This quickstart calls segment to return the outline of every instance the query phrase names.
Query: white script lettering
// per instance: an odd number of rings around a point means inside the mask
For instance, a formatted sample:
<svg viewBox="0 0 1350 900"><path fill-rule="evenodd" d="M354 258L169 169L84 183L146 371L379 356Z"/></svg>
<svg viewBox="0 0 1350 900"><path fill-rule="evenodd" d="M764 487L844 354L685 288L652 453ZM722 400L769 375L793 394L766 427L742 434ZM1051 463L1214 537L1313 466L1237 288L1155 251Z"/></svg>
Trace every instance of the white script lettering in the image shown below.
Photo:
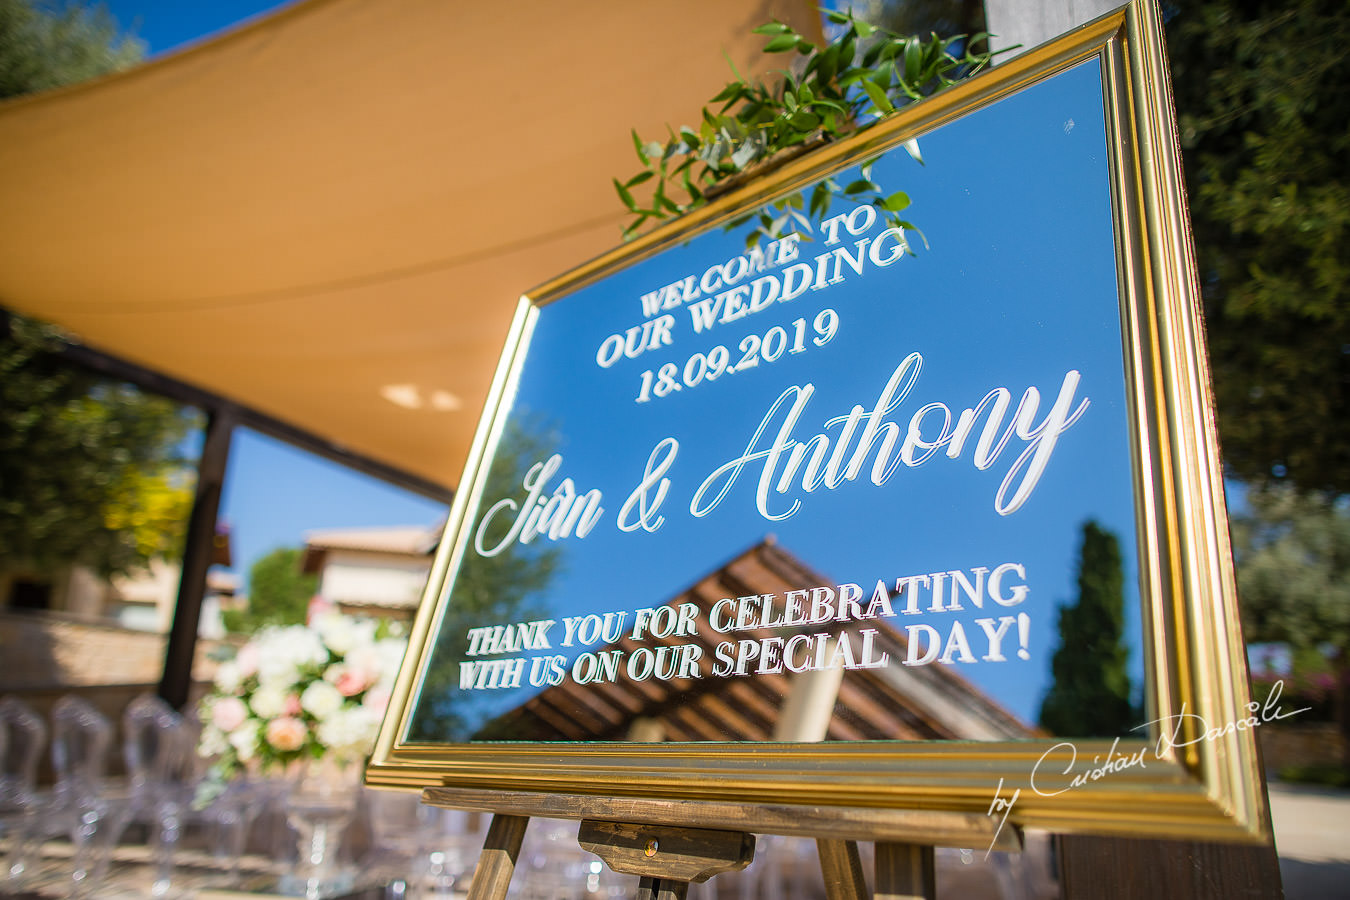
<svg viewBox="0 0 1350 900"><path fill-rule="evenodd" d="M1005 517L1022 507L1043 475L1060 435L1076 423L1090 404L1088 397L1074 403L1081 374L1075 369L1065 373L1057 398L1040 423L1034 423L1042 399L1037 387L1027 386L1005 430L1004 420L1012 393L1000 386L954 418L945 403L930 403L916 410L904 428L886 418L908 397L922 369L923 356L914 351L897 366L869 412L856 404L848 414L827 419L823 429L840 428L833 439L823 431L802 441L793 436L816 387L812 384L790 386L775 400L752 435L743 454L718 467L703 481L691 500L690 513L699 519L709 514L720 504L746 466L762 460L756 495L757 510L766 520L779 521L794 515L802 505L794 490L809 493L821 487L831 491L859 476L871 457L870 482L883 486L900 464L913 468L923 464L943 446L949 459L959 459L980 415L987 415L971 461L981 471L993 465L1014 435L1026 446L1009 468L995 496L994 509ZM785 511L771 509L771 493L792 498ZM766 447L761 441L777 424L777 432Z"/></svg>

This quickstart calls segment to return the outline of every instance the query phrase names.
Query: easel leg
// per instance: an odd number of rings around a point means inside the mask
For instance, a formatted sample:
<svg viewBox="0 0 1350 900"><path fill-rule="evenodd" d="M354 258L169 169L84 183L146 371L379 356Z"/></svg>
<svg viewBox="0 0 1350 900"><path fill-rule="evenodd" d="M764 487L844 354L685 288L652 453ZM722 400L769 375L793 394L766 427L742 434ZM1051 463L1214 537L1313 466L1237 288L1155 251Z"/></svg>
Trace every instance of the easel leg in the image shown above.
<svg viewBox="0 0 1350 900"><path fill-rule="evenodd" d="M875 900L936 900L934 847L902 843L877 842L875 846Z"/></svg>
<svg viewBox="0 0 1350 900"><path fill-rule="evenodd" d="M866 888L856 842L830 839L817 839L817 847L825 883L827 900L865 900Z"/></svg>
<svg viewBox="0 0 1350 900"><path fill-rule="evenodd" d="M689 883L687 882L649 877L641 877L635 900L685 900L688 891Z"/></svg>
<svg viewBox="0 0 1350 900"><path fill-rule="evenodd" d="M528 817L496 814L491 821L483 848L476 866L468 894L468 900L504 900L512 877L528 822Z"/></svg>

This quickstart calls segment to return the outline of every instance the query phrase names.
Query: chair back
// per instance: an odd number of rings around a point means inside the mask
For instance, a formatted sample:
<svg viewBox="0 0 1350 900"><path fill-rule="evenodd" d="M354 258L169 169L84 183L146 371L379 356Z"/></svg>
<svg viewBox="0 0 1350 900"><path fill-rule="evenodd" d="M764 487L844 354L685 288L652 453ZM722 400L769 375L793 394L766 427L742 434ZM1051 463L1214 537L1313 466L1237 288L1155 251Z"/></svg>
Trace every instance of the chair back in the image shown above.
<svg viewBox="0 0 1350 900"><path fill-rule="evenodd" d="M186 745L187 733L182 716L163 700L155 695L142 694L132 700L123 712L123 756L133 793L140 794L183 782L190 764L189 749Z"/></svg>
<svg viewBox="0 0 1350 900"><path fill-rule="evenodd" d="M27 704L11 696L0 697L0 810L23 808L31 798L35 789L37 765L47 738L47 729L42 719Z"/></svg>
<svg viewBox="0 0 1350 900"><path fill-rule="evenodd" d="M106 717L87 701L74 695L65 695L57 701L51 713L52 727L51 752L56 781L55 788L58 794L67 800L74 801L98 795L101 791L107 756L113 735L112 725Z"/></svg>

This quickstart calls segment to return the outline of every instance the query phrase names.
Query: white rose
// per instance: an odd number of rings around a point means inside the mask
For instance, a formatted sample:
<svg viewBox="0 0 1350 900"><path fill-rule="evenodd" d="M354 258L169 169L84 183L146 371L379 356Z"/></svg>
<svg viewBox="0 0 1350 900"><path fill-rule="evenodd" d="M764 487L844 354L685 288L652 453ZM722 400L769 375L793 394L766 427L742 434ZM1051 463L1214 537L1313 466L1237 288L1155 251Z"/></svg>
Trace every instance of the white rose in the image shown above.
<svg viewBox="0 0 1350 900"><path fill-rule="evenodd" d="M391 686L397 675L405 654L407 641L403 639L393 638L387 638L376 643L376 648L380 656L380 666L381 672L378 682L386 686Z"/></svg>
<svg viewBox="0 0 1350 900"><path fill-rule="evenodd" d="M375 623L369 619L355 619L341 613L326 613L315 619L315 627L328 649L339 656L345 656L361 646L368 646L375 641Z"/></svg>
<svg viewBox="0 0 1350 900"><path fill-rule="evenodd" d="M345 657L344 661L347 667L362 674L368 682L373 683L379 680L383 673L383 659L376 644L368 644L353 648Z"/></svg>
<svg viewBox="0 0 1350 900"><path fill-rule="evenodd" d="M198 755L205 757L219 756L228 751L230 745L222 731L214 726L208 724L203 729L200 736L198 746Z"/></svg>
<svg viewBox="0 0 1350 900"><path fill-rule="evenodd" d="M219 692L225 694L233 694L238 691L242 683L243 677L239 667L233 660L227 660L217 667L215 679L215 684Z"/></svg>
<svg viewBox="0 0 1350 900"><path fill-rule="evenodd" d="M358 644L360 637L355 621L340 613L330 612L317 617L312 625L330 651L341 657L349 652Z"/></svg>
<svg viewBox="0 0 1350 900"><path fill-rule="evenodd" d="M302 708L320 721L326 720L344 706L344 697L337 688L325 681L320 680L312 683L302 692L300 699Z"/></svg>
<svg viewBox="0 0 1350 900"><path fill-rule="evenodd" d="M286 712L287 702L290 692L285 688L273 683L264 683L253 694L249 701L249 705L257 716L265 720L277 718Z"/></svg>
<svg viewBox="0 0 1350 900"><path fill-rule="evenodd" d="M259 685L273 689L283 691L294 686L300 678L300 672L293 664L286 660L274 658L261 665L259 671Z"/></svg>
<svg viewBox="0 0 1350 900"><path fill-rule="evenodd" d="M290 687L299 679L301 668L322 665L327 661L328 655L318 635L301 626L267 629L259 639L258 677L260 682L279 688Z"/></svg>
<svg viewBox="0 0 1350 900"><path fill-rule="evenodd" d="M378 732L380 718L364 707L354 707L339 711L318 726L317 735L320 741L335 754L342 757L355 758L364 756L370 751Z"/></svg>
<svg viewBox="0 0 1350 900"><path fill-rule="evenodd" d="M227 739L229 744L233 747L240 762L247 763L256 757L258 746L258 722L254 719L250 719L229 734Z"/></svg>

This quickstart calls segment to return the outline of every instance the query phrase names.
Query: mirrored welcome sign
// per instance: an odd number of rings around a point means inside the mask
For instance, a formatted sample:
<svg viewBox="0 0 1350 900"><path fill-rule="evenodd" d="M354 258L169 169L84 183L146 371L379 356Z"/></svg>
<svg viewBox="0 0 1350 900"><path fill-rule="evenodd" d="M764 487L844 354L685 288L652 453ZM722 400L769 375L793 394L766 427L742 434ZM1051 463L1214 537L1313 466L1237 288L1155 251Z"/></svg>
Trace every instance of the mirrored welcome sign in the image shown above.
<svg viewBox="0 0 1350 900"><path fill-rule="evenodd" d="M1000 814L1017 823L1121 833L1256 837L1262 799L1254 777L1251 730L1263 714L1247 708L1189 256L1152 13L1132 7L887 120L850 142L802 158L744 191L545 286L524 299L445 536L395 700L368 776L372 783L893 809L920 807ZM764 204L823 186L833 196L827 211L768 236L737 222ZM850 198L863 165L886 196L901 191L911 200L902 217Z"/></svg>

